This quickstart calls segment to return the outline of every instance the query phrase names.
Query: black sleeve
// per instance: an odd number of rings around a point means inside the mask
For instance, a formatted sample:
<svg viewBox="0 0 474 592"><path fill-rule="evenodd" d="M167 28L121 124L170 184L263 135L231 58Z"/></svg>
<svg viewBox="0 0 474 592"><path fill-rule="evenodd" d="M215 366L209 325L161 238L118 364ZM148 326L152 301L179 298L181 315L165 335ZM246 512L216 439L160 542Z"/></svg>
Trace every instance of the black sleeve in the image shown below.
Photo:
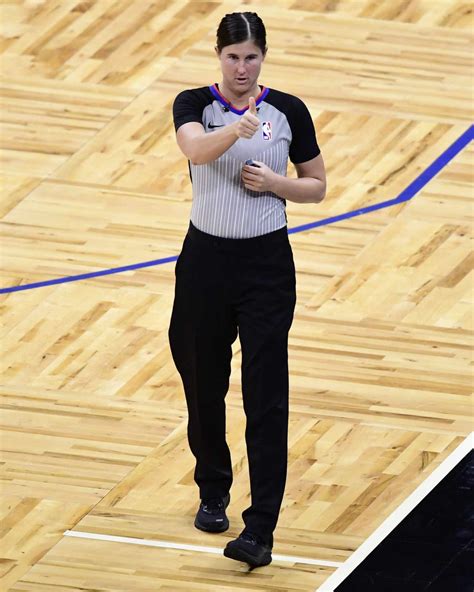
<svg viewBox="0 0 474 592"><path fill-rule="evenodd" d="M180 92L175 99L173 105L173 118L176 132L181 125L190 122L197 122L202 124L202 115L204 108L209 101L207 100L204 92L198 92L203 89L191 89Z"/></svg>
<svg viewBox="0 0 474 592"><path fill-rule="evenodd" d="M299 164L311 160L320 154L320 149L318 145L314 125L308 109L303 101L294 95L291 108L288 114L288 119L292 134L292 139L289 150L289 158L293 164Z"/></svg>

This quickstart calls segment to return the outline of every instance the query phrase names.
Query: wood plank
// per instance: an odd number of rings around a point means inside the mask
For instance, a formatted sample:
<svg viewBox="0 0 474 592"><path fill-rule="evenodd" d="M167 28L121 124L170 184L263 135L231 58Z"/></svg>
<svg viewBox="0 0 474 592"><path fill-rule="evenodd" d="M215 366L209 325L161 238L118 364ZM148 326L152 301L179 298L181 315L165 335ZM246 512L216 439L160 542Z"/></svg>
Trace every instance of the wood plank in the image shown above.
<svg viewBox="0 0 474 592"><path fill-rule="evenodd" d="M2 560L1 585L17 591L88 590L314 590L335 568L278 562L249 574L242 565L215 555L64 538L64 529L217 546L239 533L249 494L240 376L241 344L235 342L228 402L228 435L235 471L228 533L216 538L196 530L192 524L198 501L193 476L194 461L186 442L187 413L181 382L170 355L167 334L174 289L174 263L1 295L2 329ZM298 303L289 339L291 400L288 483L275 541L275 553L343 562L472 429L472 148L471 143L409 202L290 236L297 269ZM3 198L1 208L2 288L160 259L179 254L189 219L191 188L186 162L176 145L171 113L172 100L181 89L219 81L220 73L213 49L219 18L237 8L230 1L103 1L94 3L53 1L4 4L5 24L1 41ZM267 26L269 50L260 82L302 97L313 116L328 175L328 195L321 204L287 204L290 228L395 198L472 124L472 12L463 1L261 0L257 9Z"/></svg>

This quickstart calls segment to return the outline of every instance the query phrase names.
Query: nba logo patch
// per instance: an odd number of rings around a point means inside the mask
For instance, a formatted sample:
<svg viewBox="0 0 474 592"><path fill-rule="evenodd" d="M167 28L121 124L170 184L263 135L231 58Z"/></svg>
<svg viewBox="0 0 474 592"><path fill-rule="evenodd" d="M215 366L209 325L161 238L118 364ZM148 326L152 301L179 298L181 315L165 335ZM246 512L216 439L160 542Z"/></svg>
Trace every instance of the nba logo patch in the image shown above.
<svg viewBox="0 0 474 592"><path fill-rule="evenodd" d="M269 121L266 121L262 122L262 127L263 139L266 140L271 140L272 138L272 133L271 122Z"/></svg>

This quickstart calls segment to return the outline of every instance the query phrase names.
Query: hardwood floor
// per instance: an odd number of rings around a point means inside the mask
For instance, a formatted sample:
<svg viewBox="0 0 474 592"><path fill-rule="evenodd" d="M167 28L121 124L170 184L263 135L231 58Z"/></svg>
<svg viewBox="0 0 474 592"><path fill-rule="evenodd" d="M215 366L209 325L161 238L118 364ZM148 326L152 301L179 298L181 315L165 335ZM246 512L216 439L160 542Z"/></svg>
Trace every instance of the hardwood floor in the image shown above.
<svg viewBox="0 0 474 592"><path fill-rule="evenodd" d="M229 531L216 537L195 530L193 521L198 501L186 431L187 414L181 382L170 355L167 333L174 291L174 261L147 266L139 264L178 255L189 221L191 190L187 164L176 144L170 106L179 90L221 80L213 48L219 19L232 10L257 10L266 24L269 49L260 82L300 96L311 110L327 170L328 194L322 204L287 204L290 229L396 198L468 129L472 121L472 11L465 2L280 0L247 3L141 0L3 2L1 159L2 167L0 307L2 312L1 443L2 590L41 592L64 590L142 591L314 591L337 569L323 562L342 563L472 431L472 142L468 144L408 201L290 235L297 272L298 301L289 340L291 407L287 487L273 553L322 563L275 560L270 566L256 571L213 553L64 536L70 531L221 548L242 529L241 512L250 502L240 383L240 343L235 342L228 402L228 438L234 469ZM71 277L134 264L137 269L82 279ZM7 289L38 282L47 284L16 292Z"/></svg>

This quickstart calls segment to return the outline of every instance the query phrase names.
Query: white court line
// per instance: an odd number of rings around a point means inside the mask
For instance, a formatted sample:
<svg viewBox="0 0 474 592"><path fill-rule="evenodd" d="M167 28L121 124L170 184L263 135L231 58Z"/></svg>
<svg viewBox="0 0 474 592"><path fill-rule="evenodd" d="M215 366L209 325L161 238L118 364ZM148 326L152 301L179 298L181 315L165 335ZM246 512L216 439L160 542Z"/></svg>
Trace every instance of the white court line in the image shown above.
<svg viewBox="0 0 474 592"><path fill-rule="evenodd" d="M100 533L92 533L77 531L65 530L64 536L80 538L132 544L145 546L156 547L171 549L186 550L223 555L223 549L219 548L193 545L146 539L102 534ZM343 565L343 562L338 562L307 558L272 554L273 560L295 563L299 563L337 568Z"/></svg>
<svg viewBox="0 0 474 592"><path fill-rule="evenodd" d="M425 480L364 542L344 563L339 562L283 555L272 554L273 559L279 561L333 567L338 568L315 592L332 592L413 509L462 459L473 447L474 432L472 432ZM223 550L218 548L155 540L67 530L63 535L71 537L132 544L146 546L209 553L223 555Z"/></svg>
<svg viewBox="0 0 474 592"><path fill-rule="evenodd" d="M403 501L396 509L358 548L322 585L317 588L316 592L334 592L335 588L345 580L348 576L379 544L431 491L469 452L474 446L474 431L467 437L416 489L408 498Z"/></svg>

